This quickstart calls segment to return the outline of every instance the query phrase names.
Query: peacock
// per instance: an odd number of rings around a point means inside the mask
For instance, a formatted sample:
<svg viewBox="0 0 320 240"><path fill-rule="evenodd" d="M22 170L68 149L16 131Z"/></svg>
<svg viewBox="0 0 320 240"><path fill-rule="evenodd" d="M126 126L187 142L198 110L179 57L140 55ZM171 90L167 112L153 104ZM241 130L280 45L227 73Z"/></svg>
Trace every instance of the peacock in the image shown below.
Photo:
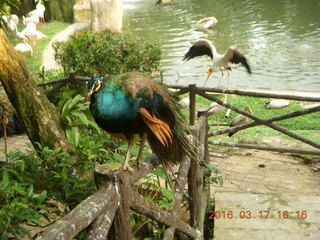
<svg viewBox="0 0 320 240"><path fill-rule="evenodd" d="M141 158L145 142L147 140L152 150L165 165L180 162L184 154L188 154L191 148L189 145L187 133L188 131L187 126L180 115L176 102L165 86L153 80L148 76L141 73L132 72L104 78L98 77L93 77L89 80L87 85L88 89L87 98L90 102L89 108L94 119L98 125L112 136L128 141L128 146L124 163L122 168L131 172L133 171L129 164L131 148L137 137L141 137L141 143L137 159L139 168L141 164Z"/></svg>

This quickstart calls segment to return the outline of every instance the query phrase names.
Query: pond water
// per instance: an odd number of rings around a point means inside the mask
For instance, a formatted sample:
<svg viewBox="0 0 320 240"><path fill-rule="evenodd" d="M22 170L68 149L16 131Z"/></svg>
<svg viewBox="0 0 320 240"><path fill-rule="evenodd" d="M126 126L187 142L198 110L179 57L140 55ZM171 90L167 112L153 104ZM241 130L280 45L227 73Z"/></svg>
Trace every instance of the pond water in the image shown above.
<svg viewBox="0 0 320 240"><path fill-rule="evenodd" d="M163 7L155 5L156 0L124 0L124 22L123 29L141 37L150 42L160 45L162 49L161 69L163 73L165 83L170 84L186 85L193 82L202 87L208 69L212 64L208 57L199 57L186 62L181 60L192 43L200 39L209 39L214 43L219 53L224 53L230 46L234 46L245 54L251 66L253 74L249 76L243 66L233 66L228 83L229 88L241 88L279 90L320 91L320 0L314 0L188 0L173 0L172 4ZM213 30L197 30L195 24L198 20L210 16L215 16L219 22ZM221 75L219 71L214 73L207 86L216 87ZM221 82L220 87L226 87L227 76Z"/></svg>

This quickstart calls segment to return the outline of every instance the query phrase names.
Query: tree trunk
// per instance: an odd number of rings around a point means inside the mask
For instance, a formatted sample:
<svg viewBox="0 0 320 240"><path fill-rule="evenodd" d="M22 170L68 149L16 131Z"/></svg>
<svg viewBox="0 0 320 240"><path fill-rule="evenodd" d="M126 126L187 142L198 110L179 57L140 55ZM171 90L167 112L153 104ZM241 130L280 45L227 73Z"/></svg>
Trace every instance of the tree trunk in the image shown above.
<svg viewBox="0 0 320 240"><path fill-rule="evenodd" d="M20 19L23 15L26 16L27 14L28 13L36 8L36 4L35 4L34 0L20 0L20 5L18 9L12 8L12 12L13 14L17 14L19 17Z"/></svg>
<svg viewBox="0 0 320 240"><path fill-rule="evenodd" d="M15 51L1 28L0 31L0 79L8 97L11 103L15 108L21 118L27 134L30 140L37 149L36 141L43 145L53 149L60 147L65 151L72 151L72 147L68 144L63 126L54 106L49 101L42 91L38 88L32 79L22 57L21 53Z"/></svg>
<svg viewBox="0 0 320 240"><path fill-rule="evenodd" d="M91 0L91 14L92 32L96 33L101 31L107 28L113 31L120 32L121 32L123 15L123 1L121 0L111 0L107 1L103 0Z"/></svg>
<svg viewBox="0 0 320 240"><path fill-rule="evenodd" d="M75 0L56 0L52 1L50 0L49 2L45 2L46 9L45 14L45 18L49 20L57 20L67 22L73 22L74 18L73 11L73 6L75 2Z"/></svg>

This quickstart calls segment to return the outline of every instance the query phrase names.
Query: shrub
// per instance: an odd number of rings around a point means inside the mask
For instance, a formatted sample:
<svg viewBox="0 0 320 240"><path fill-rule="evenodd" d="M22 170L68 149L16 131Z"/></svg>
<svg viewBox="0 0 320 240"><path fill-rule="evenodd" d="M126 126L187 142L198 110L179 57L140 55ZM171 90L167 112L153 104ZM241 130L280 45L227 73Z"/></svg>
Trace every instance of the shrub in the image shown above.
<svg viewBox="0 0 320 240"><path fill-rule="evenodd" d="M131 71L148 72L150 73L157 70L159 65L161 52L160 48L145 42L139 38L126 34L121 34L106 30L99 33L93 33L87 30L86 31L80 32L72 36L68 42L58 42L54 44L55 54L55 58L63 67L65 72L74 71L83 76L91 76L96 72L103 75L106 74L118 74Z"/></svg>

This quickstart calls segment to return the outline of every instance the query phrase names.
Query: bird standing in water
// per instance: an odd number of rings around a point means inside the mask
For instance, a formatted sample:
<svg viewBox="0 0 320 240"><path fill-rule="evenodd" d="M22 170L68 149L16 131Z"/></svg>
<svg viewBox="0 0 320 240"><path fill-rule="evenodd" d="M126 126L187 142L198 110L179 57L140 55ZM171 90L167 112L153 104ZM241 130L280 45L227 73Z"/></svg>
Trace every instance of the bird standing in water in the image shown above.
<svg viewBox="0 0 320 240"><path fill-rule="evenodd" d="M149 142L151 148L164 164L180 162L183 156L190 148L187 138L187 131L186 126L180 116L175 104L170 95L169 91L162 85L154 81L149 77L140 73L127 73L104 79L97 77L93 77L88 83L87 101L91 97L90 110L95 120L99 126L113 136L128 141L128 147L123 168L125 170L133 171L129 164L131 148L137 136L141 138L139 153L137 158L139 167L145 141Z"/></svg>
<svg viewBox="0 0 320 240"><path fill-rule="evenodd" d="M223 67L225 71L231 70L230 63L237 64L241 63L246 68L248 73L251 74L251 70L249 65L244 55L234 48L230 47L224 54L218 54L216 49L212 42L208 40L199 40L191 46L188 52L184 56L183 60L187 61L195 57L200 56L206 55L210 57L213 62L213 66L220 69L222 76L218 84L219 87L220 82L224 75L222 68ZM213 67L210 67L207 76L205 80L205 85L213 71Z"/></svg>

